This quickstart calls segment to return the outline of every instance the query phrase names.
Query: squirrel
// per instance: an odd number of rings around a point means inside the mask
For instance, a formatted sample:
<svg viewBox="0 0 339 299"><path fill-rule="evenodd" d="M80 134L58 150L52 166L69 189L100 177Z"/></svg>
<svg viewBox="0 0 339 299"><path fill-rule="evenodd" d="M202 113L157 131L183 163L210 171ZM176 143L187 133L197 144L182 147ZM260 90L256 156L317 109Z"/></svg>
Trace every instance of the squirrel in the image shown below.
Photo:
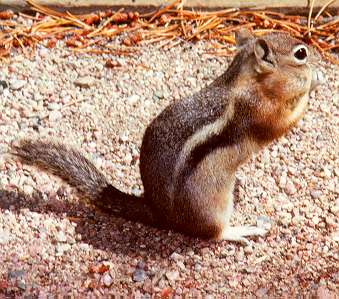
<svg viewBox="0 0 339 299"><path fill-rule="evenodd" d="M166 229L201 238L236 241L248 244L248 236L264 236L267 232L264 228L253 226L231 226L229 222L233 209L233 193L236 169L244 163L255 153L290 130L303 115L306 110L310 91L323 81L323 74L312 65L315 60L315 52L304 43L286 33L269 33L256 38L247 28L236 33L237 53L227 70L210 84L191 96L169 104L147 127L144 134L140 152L140 173L144 188L144 194L140 197L125 193L112 186L101 172L86 158L76 150L56 142L28 139L22 139L12 143L11 152L24 163L49 171L65 180L89 198L95 206L113 215L162 229Z"/></svg>

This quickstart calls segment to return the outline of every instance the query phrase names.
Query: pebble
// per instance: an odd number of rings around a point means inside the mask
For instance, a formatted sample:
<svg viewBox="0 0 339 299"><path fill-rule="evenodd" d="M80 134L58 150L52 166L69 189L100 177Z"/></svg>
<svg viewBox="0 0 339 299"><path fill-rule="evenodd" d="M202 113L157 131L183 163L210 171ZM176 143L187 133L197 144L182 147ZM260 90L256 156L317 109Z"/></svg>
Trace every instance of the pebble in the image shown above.
<svg viewBox="0 0 339 299"><path fill-rule="evenodd" d="M255 293L255 295L259 298L261 298L267 294L268 290L269 289L263 288L258 289Z"/></svg>
<svg viewBox="0 0 339 299"><path fill-rule="evenodd" d="M71 249L71 245L66 243L67 244L61 243L60 243L56 245L56 256L62 256L63 254Z"/></svg>
<svg viewBox="0 0 339 299"><path fill-rule="evenodd" d="M61 242L65 242L67 241L67 237L66 236L63 232L64 231L59 231L55 236L56 241Z"/></svg>
<svg viewBox="0 0 339 299"><path fill-rule="evenodd" d="M224 249L222 249L221 253L221 257L225 257L232 256L234 255L236 251L234 247L232 246L230 246Z"/></svg>
<svg viewBox="0 0 339 299"><path fill-rule="evenodd" d="M107 273L105 273L102 279L105 286L108 287L112 285L113 281L112 277Z"/></svg>
<svg viewBox="0 0 339 299"><path fill-rule="evenodd" d="M146 272L142 269L137 269L133 272L132 279L133 277L133 281L138 282L143 282L147 277L147 276Z"/></svg>
<svg viewBox="0 0 339 299"><path fill-rule="evenodd" d="M22 290L23 291L27 290L26 289L26 284L24 280L18 280L17 283L18 288Z"/></svg>
<svg viewBox="0 0 339 299"><path fill-rule="evenodd" d="M175 282L179 277L179 272L176 270L172 271L169 271L165 273L166 278L171 282Z"/></svg>
<svg viewBox="0 0 339 299"><path fill-rule="evenodd" d="M185 271L186 269L185 264L182 262L181 261L177 261L176 263L178 267L179 267L181 271Z"/></svg>
<svg viewBox="0 0 339 299"><path fill-rule="evenodd" d="M23 88L26 84L27 82L23 80L13 80L11 81L10 82L10 88L13 90L19 90Z"/></svg>
<svg viewBox="0 0 339 299"><path fill-rule="evenodd" d="M263 228L267 230L270 230L272 225L272 220L268 217L264 215L260 215L257 219L256 223L259 228Z"/></svg>
<svg viewBox="0 0 339 299"><path fill-rule="evenodd" d="M75 80L74 83L76 86L84 88L88 88L94 85L95 85L95 79L93 77L89 76L84 76L86 77L80 77Z"/></svg>
<svg viewBox="0 0 339 299"><path fill-rule="evenodd" d="M286 176L281 176L278 183L280 188L284 189L286 185L287 181L287 180Z"/></svg>
<svg viewBox="0 0 339 299"><path fill-rule="evenodd" d="M320 219L317 215L313 217L312 216L312 221L314 224L315 225L319 224L320 220Z"/></svg>
<svg viewBox="0 0 339 299"><path fill-rule="evenodd" d="M320 190L312 190L310 194L313 199L317 199L321 197L322 193Z"/></svg>
<svg viewBox="0 0 339 299"><path fill-rule="evenodd" d="M296 187L295 186L292 181L288 181L286 184L285 188L285 192L289 195L294 195L297 191Z"/></svg>
<svg viewBox="0 0 339 299"><path fill-rule="evenodd" d="M138 261L137 266L136 264L136 268L141 269L145 269L146 265L143 261Z"/></svg>
<svg viewBox="0 0 339 299"><path fill-rule="evenodd" d="M60 109L60 105L56 103L53 102L48 104L47 109L51 111L58 110Z"/></svg>
<svg viewBox="0 0 339 299"><path fill-rule="evenodd" d="M288 226L291 222L292 218L291 214L286 212L282 212L280 215L280 220L281 224L285 225L283 226Z"/></svg>
<svg viewBox="0 0 339 299"><path fill-rule="evenodd" d="M15 279L24 277L26 273L24 270L15 270L13 271L9 271L8 274L8 278L11 279Z"/></svg>
<svg viewBox="0 0 339 299"><path fill-rule="evenodd" d="M197 263L196 263L194 267L194 270L198 272L199 272L203 269L202 268L201 264Z"/></svg>
<svg viewBox="0 0 339 299"><path fill-rule="evenodd" d="M59 111L52 111L50 112L48 117L50 122L55 122L61 119L62 117L62 113Z"/></svg>
<svg viewBox="0 0 339 299"><path fill-rule="evenodd" d="M195 77L189 77L186 79L190 84L192 89L193 87L193 89L196 88L197 84L197 81Z"/></svg>
<svg viewBox="0 0 339 299"><path fill-rule="evenodd" d="M8 88L8 84L7 81L1 80L0 81L0 86L3 90L4 89Z"/></svg>
<svg viewBox="0 0 339 299"><path fill-rule="evenodd" d="M184 260L184 256L175 252L173 252L170 256L171 259L175 261L182 261Z"/></svg>
<svg viewBox="0 0 339 299"><path fill-rule="evenodd" d="M132 105L136 104L139 100L140 98L140 96L135 94L130 96L127 98L128 103Z"/></svg>
<svg viewBox="0 0 339 299"><path fill-rule="evenodd" d="M0 245L4 245L9 243L11 239L11 237L10 232L5 230L1 230L0 233Z"/></svg>
<svg viewBox="0 0 339 299"><path fill-rule="evenodd" d="M334 240L332 241L339 242L339 230L331 234L331 238Z"/></svg>

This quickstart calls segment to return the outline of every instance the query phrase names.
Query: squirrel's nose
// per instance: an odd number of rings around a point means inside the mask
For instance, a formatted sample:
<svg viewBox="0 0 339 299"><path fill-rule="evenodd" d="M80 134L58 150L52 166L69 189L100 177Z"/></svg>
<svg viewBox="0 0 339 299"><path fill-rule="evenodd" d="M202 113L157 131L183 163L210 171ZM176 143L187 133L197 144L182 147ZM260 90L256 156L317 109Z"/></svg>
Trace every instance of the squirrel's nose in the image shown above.
<svg viewBox="0 0 339 299"><path fill-rule="evenodd" d="M319 85L325 83L325 78L323 73L319 70L314 69L312 72L311 91L312 90Z"/></svg>

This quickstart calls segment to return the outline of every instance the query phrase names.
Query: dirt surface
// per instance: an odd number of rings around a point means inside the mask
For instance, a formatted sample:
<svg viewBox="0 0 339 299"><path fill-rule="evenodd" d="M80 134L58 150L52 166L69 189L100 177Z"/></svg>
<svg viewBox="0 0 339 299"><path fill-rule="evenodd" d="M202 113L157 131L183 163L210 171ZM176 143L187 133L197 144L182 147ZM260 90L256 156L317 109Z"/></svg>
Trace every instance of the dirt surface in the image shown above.
<svg viewBox="0 0 339 299"><path fill-rule="evenodd" d="M205 55L208 43L193 44L188 44L167 50L150 47L135 48L129 56L74 54L68 50L58 47L52 51L40 47L30 59L18 54L13 56L11 64L0 64L0 298L54 298L48 295L68 295L72 298L95 297L107 297L111 294L132 295L137 298L167 297L192 297L219 298L232 295L291 298L299 295L314 294L320 298L334 298L339 295L338 244L339 240L338 221L339 211L338 152L339 130L338 95L339 67L321 62L318 66L326 74L326 83L311 94L309 109L301 122L285 137L274 143L241 168L237 174L238 181L233 224L253 224L270 228L269 234L263 238L252 239L250 246L244 247L237 243L204 241L114 218L94 210L83 202L73 189L53 176L20 164L6 155L10 141L25 136L42 136L70 144L87 154L117 187L124 191L140 194L142 189L139 173L139 149L143 133L148 123L169 103L195 92L226 70L229 59Z"/></svg>

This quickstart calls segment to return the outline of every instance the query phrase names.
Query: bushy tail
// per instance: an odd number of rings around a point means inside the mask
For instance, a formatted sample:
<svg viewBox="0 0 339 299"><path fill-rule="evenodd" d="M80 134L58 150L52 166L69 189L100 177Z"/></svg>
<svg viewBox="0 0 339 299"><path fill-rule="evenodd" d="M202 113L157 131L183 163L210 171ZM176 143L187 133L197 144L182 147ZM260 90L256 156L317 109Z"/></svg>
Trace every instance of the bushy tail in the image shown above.
<svg viewBox="0 0 339 299"><path fill-rule="evenodd" d="M54 143L37 140L31 140L23 139L12 144L11 149L11 153L19 158L22 163L35 166L48 171L68 182L70 185L75 187L87 197L92 200L93 204L103 210L116 216L130 220L147 224L154 225L154 221L152 213L149 206L145 202L143 198L124 193L109 184L104 175L90 161L77 151L59 143Z"/></svg>

